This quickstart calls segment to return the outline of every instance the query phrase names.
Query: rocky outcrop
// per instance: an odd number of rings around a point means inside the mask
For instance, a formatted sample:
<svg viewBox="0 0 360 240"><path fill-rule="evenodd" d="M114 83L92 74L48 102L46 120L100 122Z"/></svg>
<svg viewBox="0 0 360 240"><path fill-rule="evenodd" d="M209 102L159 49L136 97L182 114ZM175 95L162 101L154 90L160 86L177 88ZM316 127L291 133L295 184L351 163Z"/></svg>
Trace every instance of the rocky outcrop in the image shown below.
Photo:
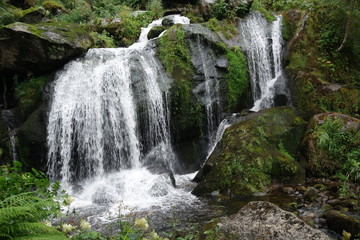
<svg viewBox="0 0 360 240"><path fill-rule="evenodd" d="M289 89L291 90L293 104L297 109L299 114L306 119L310 119L314 115L323 112L339 112L350 115L355 116L360 113L360 91L354 76L358 68L358 61L353 61L355 64L348 64L344 72L344 68L334 62L350 62L355 54L348 52L342 52L335 57L331 57L324 52L324 46L312 44L315 42L320 43L323 39L323 35L316 29L321 29L325 28L325 22L320 20L322 18L315 12L310 12L295 10L290 10L283 12L284 20L283 35L287 42L284 56L285 60L285 65L288 78ZM330 50L333 46L328 45L326 51L336 51L336 48Z"/></svg>
<svg viewBox="0 0 360 240"><path fill-rule="evenodd" d="M285 182L302 182L304 179L304 172L297 161L294 158L299 150L306 125L306 121L295 115L294 110L288 107L278 107L251 114L245 117L244 120L228 128L225 132L223 138L198 174L194 179L200 182L193 191L194 194L200 195L219 190L223 193L239 195L248 195L262 190L271 183L272 179L276 179Z"/></svg>
<svg viewBox="0 0 360 240"><path fill-rule="evenodd" d="M266 202L250 202L236 214L232 216L224 218L219 224L221 233L222 231L227 236L232 237L235 239L241 239L254 240L261 239L268 240L272 239L283 240L293 239L320 240L329 240L333 239L320 230L314 229L306 224L305 222L298 218L292 213L284 211L272 203Z"/></svg>
<svg viewBox="0 0 360 240"><path fill-rule="evenodd" d="M7 71L15 72L19 73L24 72L30 72L41 73L54 71L70 60L82 54L90 47L92 43L88 34L84 29L77 25L62 22L42 23L32 25L18 22L6 26L0 30L0 72Z"/></svg>
<svg viewBox="0 0 360 240"><path fill-rule="evenodd" d="M308 134L305 139L303 148L307 158L309 171L312 175L319 176L328 176L335 173L337 170L341 169L342 165L346 160L346 155L353 150L356 151L360 146L359 138L360 128L360 120L344 114L336 113L323 113L315 115L310 121L308 128ZM320 140L325 143L320 144Z"/></svg>

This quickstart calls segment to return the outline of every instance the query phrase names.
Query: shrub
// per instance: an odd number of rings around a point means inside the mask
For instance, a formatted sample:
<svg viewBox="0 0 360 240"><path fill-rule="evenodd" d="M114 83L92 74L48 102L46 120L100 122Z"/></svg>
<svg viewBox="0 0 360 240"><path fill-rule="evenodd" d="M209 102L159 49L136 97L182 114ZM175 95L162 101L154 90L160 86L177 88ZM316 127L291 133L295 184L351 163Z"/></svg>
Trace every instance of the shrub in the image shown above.
<svg viewBox="0 0 360 240"><path fill-rule="evenodd" d="M358 181L360 176L360 153L359 149L360 145L360 140L359 133L354 132L353 129L343 129L344 124L342 120L338 119L334 119L326 118L323 124L319 126L314 130L318 138L317 144L318 148L326 152L328 158L334 162L336 162L340 165L339 168L341 172L347 176L350 180Z"/></svg>
<svg viewBox="0 0 360 240"><path fill-rule="evenodd" d="M212 17L217 19L220 20L224 19L230 16L231 12L230 9L230 5L224 0L218 0L212 5L211 10L211 15Z"/></svg>
<svg viewBox="0 0 360 240"><path fill-rule="evenodd" d="M154 17L158 17L157 18L161 16L163 12L163 8L162 1L160 0L150 0L147 5L146 8L147 10L152 12L154 13Z"/></svg>

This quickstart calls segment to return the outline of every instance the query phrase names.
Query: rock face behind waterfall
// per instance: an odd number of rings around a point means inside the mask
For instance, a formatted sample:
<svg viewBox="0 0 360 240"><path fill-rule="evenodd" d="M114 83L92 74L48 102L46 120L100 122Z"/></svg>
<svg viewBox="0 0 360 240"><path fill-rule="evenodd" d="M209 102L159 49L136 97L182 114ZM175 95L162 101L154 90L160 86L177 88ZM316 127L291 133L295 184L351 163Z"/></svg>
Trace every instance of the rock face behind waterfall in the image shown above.
<svg viewBox="0 0 360 240"><path fill-rule="evenodd" d="M29 24L17 22L9 25L0 30L0 72L5 71L30 72L42 73L54 71L70 60L84 53L92 44L89 36L86 31L79 26L74 24L58 22L51 23Z"/></svg>
<svg viewBox="0 0 360 240"><path fill-rule="evenodd" d="M272 203L266 202L250 202L236 214L232 216L224 218L224 220L219 223L221 232L225 233L227 236L231 236L235 239L240 239L255 240L260 239L269 240L273 239L282 240L294 239L313 240L329 240L333 239L323 232L312 228L292 213L284 211Z"/></svg>
<svg viewBox="0 0 360 240"><path fill-rule="evenodd" d="M181 73L184 66L174 64L177 70L174 74L170 74L174 81L174 86L171 93L172 101L171 124L175 150L181 163L187 168L186 171L195 171L206 158L208 153L209 147L215 138L216 130L221 120L224 116L224 111L241 111L239 108L229 110L227 100L228 91L226 79L226 75L228 71L229 61L227 57L227 50L220 37L215 33L204 26L199 24L192 24L188 25L175 26L168 30L164 37L168 38L176 44L172 36L176 36L179 31L183 31L185 44L189 54L191 73L184 78ZM181 82L188 82L187 94L190 100L188 105L184 106L178 106L179 102L176 100L177 94L176 90ZM194 109L191 111L184 111L179 115L177 112L179 108L188 109ZM244 101L241 107L250 107L252 103L248 105L248 101Z"/></svg>
<svg viewBox="0 0 360 240"><path fill-rule="evenodd" d="M225 132L223 138L198 174L194 179L200 182L193 191L194 194L201 195L218 190L222 193L238 195L248 195L258 191L261 191L275 179L285 182L304 182L304 172L297 161L293 159L300 147L306 123L304 120L296 116L293 109L286 107L279 107L261 111L261 112L248 115L244 120L228 128Z"/></svg>

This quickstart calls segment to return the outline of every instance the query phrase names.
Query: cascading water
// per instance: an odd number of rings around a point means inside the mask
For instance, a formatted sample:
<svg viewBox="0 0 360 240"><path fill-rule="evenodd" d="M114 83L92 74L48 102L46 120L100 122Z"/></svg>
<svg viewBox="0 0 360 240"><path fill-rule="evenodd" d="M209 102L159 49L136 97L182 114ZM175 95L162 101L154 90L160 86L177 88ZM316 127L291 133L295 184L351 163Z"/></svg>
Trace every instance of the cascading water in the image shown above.
<svg viewBox="0 0 360 240"><path fill-rule="evenodd" d="M208 145L208 149L212 149L216 143L216 134L217 130L220 120L220 114L221 110L220 103L220 97L219 80L215 70L212 62L207 61L207 59L211 59L216 57L211 56L211 52L207 50L199 35L197 35L196 40L196 44L192 45L192 51L198 53L197 56L201 65L196 67L201 73L204 77L204 81L196 87L193 91L198 96L199 100L205 107L207 136L209 141Z"/></svg>
<svg viewBox="0 0 360 240"><path fill-rule="evenodd" d="M276 20L270 24L259 12L252 12L244 19L240 20L239 25L239 29L241 36L241 47L246 52L250 76L253 99L254 99L254 105L251 110L254 111L258 111L275 106L275 96L285 96L289 99L286 83L286 79L284 74L282 60L283 62L283 41L281 29L282 27L282 16L280 15L275 16ZM224 132L227 127L231 126L232 123L240 120L232 118L224 119L219 126L213 142L212 148L209 149L208 158L214 150L217 144L221 139Z"/></svg>
<svg viewBox="0 0 360 240"><path fill-rule="evenodd" d="M197 199L189 193L192 191L181 186L191 179L191 175L175 176L178 188L173 187L172 165L176 160L170 141L169 124L169 116L167 96L170 86L170 81L155 56L155 52L150 47L146 36L152 26L161 24L161 19L150 24L148 28L143 29L139 42L128 48L108 49L91 49L84 57L71 62L61 71L57 75L55 82L47 130L48 154L48 174L52 180L61 180L62 187L77 196L74 207L82 206L112 204L111 208L116 216L120 205L125 208L137 209L148 208L152 206L170 206L172 201L168 198L191 202ZM190 23L187 18L176 16L173 19L175 23Z"/></svg>
<svg viewBox="0 0 360 240"><path fill-rule="evenodd" d="M270 23L259 13L253 12L245 19L240 21L239 27L242 38L242 47L245 51L247 55L253 98L255 103L251 111L257 111L268 108L273 107L275 95L287 95L284 72L282 64L283 50L283 42L281 30L282 26L282 16L278 15L277 14L275 22Z"/></svg>

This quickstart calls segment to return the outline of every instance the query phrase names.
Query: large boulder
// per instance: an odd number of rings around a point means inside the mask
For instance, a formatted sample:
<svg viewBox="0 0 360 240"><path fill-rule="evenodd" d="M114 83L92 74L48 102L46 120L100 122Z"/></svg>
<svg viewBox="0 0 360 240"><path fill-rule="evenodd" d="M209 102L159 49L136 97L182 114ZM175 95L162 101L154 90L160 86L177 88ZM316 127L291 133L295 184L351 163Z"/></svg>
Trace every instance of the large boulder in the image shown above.
<svg viewBox="0 0 360 240"><path fill-rule="evenodd" d="M288 107L278 107L247 115L244 120L230 127L226 130L222 139L203 167L194 179L200 182L193 191L194 194L199 195L213 192L218 190L223 193L238 195L248 195L262 190L271 183L272 179L276 179L285 182L302 182L304 179L304 172L297 161L293 158L298 156L297 155L306 125L306 121L295 115L294 110Z"/></svg>
<svg viewBox="0 0 360 240"><path fill-rule="evenodd" d="M250 202L236 214L232 216L224 218L224 219L220 224L220 231L224 233L232 239L240 239L255 240L259 239L266 240L274 239L281 240L295 239L318 240L329 240L333 239L320 230L314 229L298 218L292 213L283 210L271 203L267 202L262 202Z"/></svg>
<svg viewBox="0 0 360 240"><path fill-rule="evenodd" d="M349 233L351 233L352 239L355 239L358 234L360 234L360 220L359 216L354 215L334 210L331 210L324 213L324 217L326 220L328 228L334 231L339 234L342 234L344 230L348 232Z"/></svg>
<svg viewBox="0 0 360 240"><path fill-rule="evenodd" d="M90 48L92 44L91 38L83 28L77 25L61 22L57 22L34 24L32 25L18 22L6 26L0 29L0 72L5 71L18 72L30 72L41 73L54 71L70 60L79 56Z"/></svg>
<svg viewBox="0 0 360 240"><path fill-rule="evenodd" d="M310 120L308 128L308 133L305 139L303 148L307 158L309 171L312 175L319 176L328 176L334 173L341 168L346 159L346 155L353 151L356 152L356 150L360 148L360 120L344 114L338 113L322 113L316 115Z"/></svg>

